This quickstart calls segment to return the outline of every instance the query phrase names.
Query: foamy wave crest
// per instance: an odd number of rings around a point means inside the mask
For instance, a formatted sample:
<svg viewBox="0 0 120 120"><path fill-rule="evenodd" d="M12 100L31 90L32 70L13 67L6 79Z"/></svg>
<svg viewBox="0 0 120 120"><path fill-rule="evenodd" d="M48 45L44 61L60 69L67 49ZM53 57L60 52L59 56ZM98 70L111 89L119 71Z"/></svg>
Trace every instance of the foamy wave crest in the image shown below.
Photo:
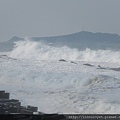
<svg viewBox="0 0 120 120"><path fill-rule="evenodd" d="M56 60L63 59L67 60L82 61L99 62L119 62L120 60L120 51L104 50L91 50L87 48L86 50L82 51L80 51L76 49L72 49L66 46L60 47L55 47L44 44L40 42L32 41L27 38L25 41L21 41L14 43L16 44L13 50L10 54L10 57L16 58L29 59L46 60Z"/></svg>
<svg viewBox="0 0 120 120"><path fill-rule="evenodd" d="M14 43L16 44L15 47L11 53L10 56L16 58L22 58L31 59L46 60L56 60L63 59L70 60L74 60L78 59L79 55L79 51L76 49L71 49L65 46L60 48L56 47L53 47L40 42L38 42L32 41L28 39L24 40L26 41L21 41Z"/></svg>

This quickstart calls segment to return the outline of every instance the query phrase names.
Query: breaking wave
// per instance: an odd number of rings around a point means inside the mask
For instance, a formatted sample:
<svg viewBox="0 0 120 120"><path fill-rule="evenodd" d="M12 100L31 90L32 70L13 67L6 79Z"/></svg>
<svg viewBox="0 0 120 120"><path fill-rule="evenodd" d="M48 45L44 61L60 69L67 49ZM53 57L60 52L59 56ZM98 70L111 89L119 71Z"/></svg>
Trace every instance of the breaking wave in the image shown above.
<svg viewBox="0 0 120 120"><path fill-rule="evenodd" d="M87 50L82 51L77 50L79 49L73 49L66 46L60 47L54 47L50 45L45 44L40 42L32 41L27 38L23 41L21 41L14 43L17 45L15 45L13 50L10 54L10 58L11 57L19 59L29 59L46 60L56 60L63 59L68 60L81 61L98 62L119 62L120 60L120 51L104 50L92 50L88 48L85 49Z"/></svg>

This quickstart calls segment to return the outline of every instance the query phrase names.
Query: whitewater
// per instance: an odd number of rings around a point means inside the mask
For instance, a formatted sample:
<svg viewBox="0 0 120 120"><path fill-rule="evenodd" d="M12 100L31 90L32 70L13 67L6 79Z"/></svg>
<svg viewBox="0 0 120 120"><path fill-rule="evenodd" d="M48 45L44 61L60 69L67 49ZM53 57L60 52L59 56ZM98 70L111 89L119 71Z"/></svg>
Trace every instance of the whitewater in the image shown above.
<svg viewBox="0 0 120 120"><path fill-rule="evenodd" d="M46 113L77 113L96 114L101 113L105 114L110 113L120 113L120 71L116 71L110 68L120 68L120 51L106 50L92 50L88 48L85 50L81 50L81 51L76 48L70 48L66 46L59 47L55 47L50 44L46 44L39 42L32 41L28 38L24 38L26 39L21 41L15 42L14 50L7 52L0 52L0 89L8 91L11 95L10 97L14 99L19 99L23 105L29 105L38 106L39 111Z"/></svg>

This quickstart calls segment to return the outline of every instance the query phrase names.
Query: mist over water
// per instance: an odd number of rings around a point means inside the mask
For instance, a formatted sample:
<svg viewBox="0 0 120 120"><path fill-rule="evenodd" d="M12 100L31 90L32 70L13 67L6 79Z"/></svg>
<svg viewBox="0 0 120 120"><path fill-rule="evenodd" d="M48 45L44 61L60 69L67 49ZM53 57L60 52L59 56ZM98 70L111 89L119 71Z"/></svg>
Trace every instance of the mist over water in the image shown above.
<svg viewBox="0 0 120 120"><path fill-rule="evenodd" d="M74 49L67 47L69 46L55 47L45 43L41 42L32 41L27 38L23 41L15 42L16 46L15 44L13 51L10 54L11 57L16 58L24 59L39 60L58 60L62 59L76 61L80 61L97 62L119 62L120 60L120 51L104 50L92 50L88 48L86 48L86 50L79 51L78 49Z"/></svg>

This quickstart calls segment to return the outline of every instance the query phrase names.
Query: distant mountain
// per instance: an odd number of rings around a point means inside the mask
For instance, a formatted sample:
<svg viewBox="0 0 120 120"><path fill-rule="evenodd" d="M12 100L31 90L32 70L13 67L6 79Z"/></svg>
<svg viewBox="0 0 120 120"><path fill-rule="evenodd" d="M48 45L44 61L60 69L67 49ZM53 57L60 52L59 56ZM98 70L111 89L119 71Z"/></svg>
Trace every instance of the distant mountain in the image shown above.
<svg viewBox="0 0 120 120"><path fill-rule="evenodd" d="M11 51L14 47L15 43L14 42L21 40L25 40L22 38L20 38L16 36L15 36L9 40L5 42L0 43L0 52L4 52Z"/></svg>
<svg viewBox="0 0 120 120"><path fill-rule="evenodd" d="M33 41L42 42L49 45L56 47L58 47L65 46L65 45L71 48L76 48L80 50L85 50L83 49L89 48L94 50L95 49L105 49L120 50L120 36L116 34L102 33L95 33L84 31L83 31L76 33L72 34L59 36L45 37L31 37L32 42ZM15 37L12 38L6 42L0 43L0 51L8 51L13 49L14 43L15 41L24 40L23 38Z"/></svg>

